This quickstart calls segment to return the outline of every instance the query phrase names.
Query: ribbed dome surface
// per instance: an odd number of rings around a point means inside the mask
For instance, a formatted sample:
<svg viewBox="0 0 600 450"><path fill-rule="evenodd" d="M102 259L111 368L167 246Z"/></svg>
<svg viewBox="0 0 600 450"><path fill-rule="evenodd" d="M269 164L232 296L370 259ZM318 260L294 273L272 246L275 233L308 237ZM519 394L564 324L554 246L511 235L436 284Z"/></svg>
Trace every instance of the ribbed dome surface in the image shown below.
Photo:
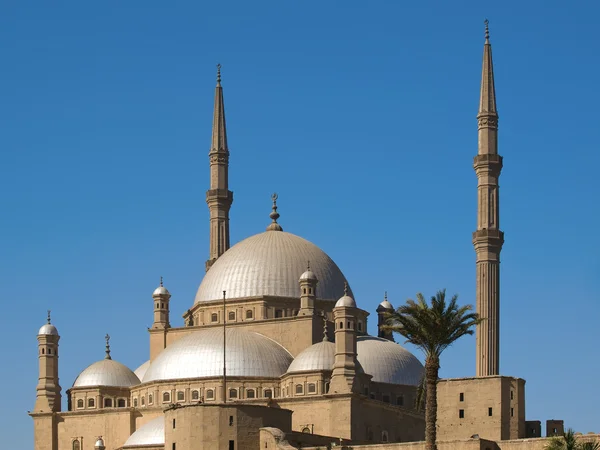
<svg viewBox="0 0 600 450"><path fill-rule="evenodd" d="M135 375L140 379L138 380L143 380L145 374L150 365L150 360L149 360L144 363L134 370Z"/></svg>
<svg viewBox="0 0 600 450"><path fill-rule="evenodd" d="M83 370L74 382L73 387L109 386L118 387L130 387L141 383L138 377L126 366L116 361L109 359L104 359L94 363Z"/></svg>
<svg viewBox="0 0 600 450"><path fill-rule="evenodd" d="M332 259L314 244L293 234L281 231L267 231L248 238L233 246L218 259L206 274L196 294L195 303L222 299L223 290L227 290L227 299L236 298L262 296L266 295L299 298L300 294L299 278L306 270L309 260L311 271L318 277L317 299L336 300L344 293L345 277Z"/></svg>
<svg viewBox="0 0 600 450"><path fill-rule="evenodd" d="M419 360L407 350L398 344L381 338L369 336L360 336L357 340L357 358L360 362L365 372L373 376L372 381L377 382L393 384L412 385L418 385L421 379L423 371L423 366Z"/></svg>
<svg viewBox="0 0 600 450"><path fill-rule="evenodd" d="M335 358L335 346L334 342L324 341L315 344L311 346L299 353L287 370L287 373L293 373L307 371L332 370Z"/></svg>
<svg viewBox="0 0 600 450"><path fill-rule="evenodd" d="M164 446L165 440L164 416L159 417L154 419L143 425L129 437L123 446L124 448L138 446L147 446L151 445L158 446Z"/></svg>
<svg viewBox="0 0 600 450"><path fill-rule="evenodd" d="M208 377L220 377L223 373L223 328L214 328L194 332L176 341L161 352L151 364L142 381L147 382L151 381ZM276 342L258 333L229 328L226 332L227 359L226 363L228 376L277 378L283 374L289 366L293 359L289 352Z"/></svg>
<svg viewBox="0 0 600 450"><path fill-rule="evenodd" d="M58 335L58 332L55 326L51 324L44 324L39 330L38 335Z"/></svg>

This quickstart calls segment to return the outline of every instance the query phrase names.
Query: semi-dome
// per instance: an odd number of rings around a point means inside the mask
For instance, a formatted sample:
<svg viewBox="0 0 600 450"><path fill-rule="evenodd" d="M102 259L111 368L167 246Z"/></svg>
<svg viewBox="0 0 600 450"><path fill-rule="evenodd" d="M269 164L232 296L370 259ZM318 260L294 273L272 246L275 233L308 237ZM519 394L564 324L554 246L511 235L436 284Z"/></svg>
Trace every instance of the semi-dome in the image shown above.
<svg viewBox="0 0 600 450"><path fill-rule="evenodd" d="M318 280L317 299L336 300L343 291L346 280L341 271L332 259L316 245L296 235L281 231L267 231L248 238L233 246L218 259L206 274L196 294L195 303L222 299L224 289L228 298L236 298L266 296L274 296L300 298L299 276L305 272L307 261L310 261L310 268Z"/></svg>
<svg viewBox="0 0 600 450"><path fill-rule="evenodd" d="M73 384L73 387L111 386L112 387L128 387L140 384L140 380L129 368L122 364L111 359L103 359L92 364L82 371Z"/></svg>
<svg viewBox="0 0 600 450"><path fill-rule="evenodd" d="M150 360L149 360L144 363L134 370L135 375L140 379L138 380L143 380L145 374L150 365Z"/></svg>
<svg viewBox="0 0 600 450"><path fill-rule="evenodd" d="M162 415L143 425L129 437L122 448L146 446L164 446L165 442L165 430L164 425L165 419Z"/></svg>
<svg viewBox="0 0 600 450"><path fill-rule="evenodd" d="M223 373L223 328L213 328L194 332L177 340L166 348L153 360L144 377L143 382L166 380L208 377L220 377ZM227 376L236 377L253 377L278 378L286 371L293 359L290 353L275 341L258 333L229 328L226 332L226 356Z"/></svg>
<svg viewBox="0 0 600 450"><path fill-rule="evenodd" d="M311 346L299 353L288 368L287 373L294 373L308 371L332 370L335 359L335 343L327 341L322 341Z"/></svg>
<svg viewBox="0 0 600 450"><path fill-rule="evenodd" d="M423 366L419 360L411 353L400 345L391 341L381 338L370 336L361 336L357 338L357 358L360 362L365 372L373 376L372 381L376 382L393 384L410 385L416 386L420 383L423 372Z"/></svg>

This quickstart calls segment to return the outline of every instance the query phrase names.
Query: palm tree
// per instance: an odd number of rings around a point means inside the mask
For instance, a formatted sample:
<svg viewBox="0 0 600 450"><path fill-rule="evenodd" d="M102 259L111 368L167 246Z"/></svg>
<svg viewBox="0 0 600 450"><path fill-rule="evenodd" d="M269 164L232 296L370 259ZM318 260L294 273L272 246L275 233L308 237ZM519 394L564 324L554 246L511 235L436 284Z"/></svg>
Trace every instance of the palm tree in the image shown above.
<svg viewBox="0 0 600 450"><path fill-rule="evenodd" d="M473 327L482 321L476 313L471 312L473 308L469 305L459 307L457 303L457 295L453 296L449 303L446 303L444 288L431 298L430 306L421 293L416 294L417 301L409 299L405 305L400 306L394 311L387 314L385 329L396 332L406 338L406 342L410 343L420 348L425 354L425 375L426 403L425 410L426 450L437 450L436 441L437 401L437 385L440 366L440 357L441 353L463 335L473 335Z"/></svg>
<svg viewBox="0 0 600 450"><path fill-rule="evenodd" d="M559 437L553 437L550 441L550 443L546 446L546 450L600 450L600 443L596 442L591 442L579 443L577 437L576 439L575 433L572 429L568 429L563 436Z"/></svg>

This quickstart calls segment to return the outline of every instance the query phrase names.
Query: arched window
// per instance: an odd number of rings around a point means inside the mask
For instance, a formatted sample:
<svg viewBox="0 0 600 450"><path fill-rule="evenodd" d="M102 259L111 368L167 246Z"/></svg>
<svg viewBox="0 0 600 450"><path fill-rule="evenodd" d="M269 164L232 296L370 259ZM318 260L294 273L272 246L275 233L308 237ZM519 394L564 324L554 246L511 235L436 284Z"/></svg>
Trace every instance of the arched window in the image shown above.
<svg viewBox="0 0 600 450"><path fill-rule="evenodd" d="M273 391L271 389L267 389L265 390L264 391L264 397L267 398L273 398Z"/></svg>
<svg viewBox="0 0 600 450"><path fill-rule="evenodd" d="M42 355L46 354L45 353L45 349L43 347L41 350Z"/></svg>
<svg viewBox="0 0 600 450"><path fill-rule="evenodd" d="M247 390L246 391L246 398L251 399L255 398L255 391L253 389L249 389Z"/></svg>
<svg viewBox="0 0 600 450"><path fill-rule="evenodd" d="M84 400L82 399L78 399L77 402L77 408L84 408Z"/></svg>
<svg viewBox="0 0 600 450"><path fill-rule="evenodd" d="M184 401L185 399L185 395L183 391L178 391L177 394L177 401Z"/></svg>
<svg viewBox="0 0 600 450"><path fill-rule="evenodd" d="M387 443L388 441L388 432L384 430L382 432L381 438L382 442Z"/></svg>
<svg viewBox="0 0 600 450"><path fill-rule="evenodd" d="M117 402L117 407L122 408L122 407L126 407L126 403L125 399L118 399Z"/></svg>
<svg viewBox="0 0 600 450"><path fill-rule="evenodd" d="M216 322L218 321L218 317L217 313L212 313L211 316L211 322Z"/></svg>
<svg viewBox="0 0 600 450"><path fill-rule="evenodd" d="M325 393L328 393L329 392L330 384L331 383L327 382L324 385L325 390L324 388Z"/></svg>
<svg viewBox="0 0 600 450"><path fill-rule="evenodd" d="M72 450L81 450L81 446L79 440L75 439L72 444Z"/></svg>
<svg viewBox="0 0 600 450"><path fill-rule="evenodd" d="M362 331L362 322L358 322L358 331Z"/></svg>
<svg viewBox="0 0 600 450"><path fill-rule="evenodd" d="M156 305L157 310L158 309L160 308L160 304L158 302Z"/></svg>
<svg viewBox="0 0 600 450"><path fill-rule="evenodd" d="M351 326L351 322L348 322L347 324L347 328L349 329L353 328Z"/></svg>
<svg viewBox="0 0 600 450"><path fill-rule="evenodd" d="M163 403L170 402L171 397L169 392L163 392L162 397Z"/></svg>
<svg viewBox="0 0 600 450"><path fill-rule="evenodd" d="M133 407L138 407L138 400L139 399L135 398L133 400Z"/></svg>
<svg viewBox="0 0 600 450"><path fill-rule="evenodd" d="M50 348L48 348L48 355L51 355L52 353L52 349Z"/></svg>
<svg viewBox="0 0 600 450"><path fill-rule="evenodd" d="M235 321L235 313L234 311L230 311L228 314L228 320L231 321Z"/></svg>
<svg viewBox="0 0 600 450"><path fill-rule="evenodd" d="M303 385L301 384L297 384L295 387L295 393L298 394L303 394Z"/></svg>
<svg viewBox="0 0 600 450"><path fill-rule="evenodd" d="M95 406L95 402L94 398L88 398L88 408L94 408Z"/></svg>
<svg viewBox="0 0 600 450"><path fill-rule="evenodd" d="M404 402L403 396L401 395L397 397L396 401L397 405L402 406L403 406Z"/></svg>
<svg viewBox="0 0 600 450"><path fill-rule="evenodd" d="M253 311L251 310L246 310L246 319L252 319L253 317Z"/></svg>
<svg viewBox="0 0 600 450"><path fill-rule="evenodd" d="M303 294L306 294L307 292L306 288L303 288Z"/></svg>
<svg viewBox="0 0 600 450"><path fill-rule="evenodd" d="M212 389L208 389L207 391L206 389L206 399L209 400L213 400L214 398L214 391Z"/></svg>
<svg viewBox="0 0 600 450"><path fill-rule="evenodd" d="M235 389L230 389L229 392L229 398L237 398L238 394L237 390Z"/></svg>
<svg viewBox="0 0 600 450"><path fill-rule="evenodd" d="M153 396L154 395L150 394L148 396L148 404L151 405L153 404Z"/></svg>
<svg viewBox="0 0 600 450"><path fill-rule="evenodd" d="M339 329L343 329L343 322L340 322L339 325Z"/></svg>
<svg viewBox="0 0 600 450"><path fill-rule="evenodd" d="M141 400L141 406L145 406L145 398L146 397L142 396L140 402Z"/></svg>
<svg viewBox="0 0 600 450"><path fill-rule="evenodd" d="M111 398L105 398L104 401L104 406L105 408L114 406Z"/></svg>
<svg viewBox="0 0 600 450"><path fill-rule="evenodd" d="M198 400L199 398L199 391L195 390L193 392L192 390L191 396L192 400Z"/></svg>
<svg viewBox="0 0 600 450"><path fill-rule="evenodd" d="M313 383L309 383L307 387L307 392L310 393L316 393L316 385Z"/></svg>

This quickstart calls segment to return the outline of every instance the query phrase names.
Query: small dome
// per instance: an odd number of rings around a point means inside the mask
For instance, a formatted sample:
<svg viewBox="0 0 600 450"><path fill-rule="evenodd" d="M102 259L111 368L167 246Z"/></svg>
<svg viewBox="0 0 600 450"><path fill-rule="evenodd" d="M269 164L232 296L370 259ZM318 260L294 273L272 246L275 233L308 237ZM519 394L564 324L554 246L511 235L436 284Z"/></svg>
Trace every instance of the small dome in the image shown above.
<svg viewBox="0 0 600 450"><path fill-rule="evenodd" d="M223 331L221 327L196 331L175 341L162 351L153 361L145 374L143 381L147 382L151 381L211 377L221 377L223 373ZM286 371L293 359L289 352L275 341L258 333L246 331L235 328L230 328L226 330L227 356L227 375L234 377L253 377L278 378Z"/></svg>
<svg viewBox="0 0 600 450"><path fill-rule="evenodd" d="M56 327L53 325L49 323L48 323L44 325L39 329L38 335L54 335L58 336L58 332Z"/></svg>
<svg viewBox="0 0 600 450"><path fill-rule="evenodd" d="M228 299L270 296L300 299L300 288L298 284L298 275L306 271L306 262L310 261L311 270L319 280L318 298L322 300L335 301L344 288L345 278L342 272L332 259L316 245L296 235L282 231L278 232L267 231L248 238L236 244L219 257L204 277L196 294L195 303L217 300L221 300L225 289Z"/></svg>
<svg viewBox="0 0 600 450"><path fill-rule="evenodd" d="M152 295L154 296L152 297L161 296L170 295L169 291L163 286L162 285L157 288L154 291Z"/></svg>
<svg viewBox="0 0 600 450"><path fill-rule="evenodd" d="M336 302L335 307L352 307L356 308L357 306L355 301L352 297L348 295L345 295L342 297Z"/></svg>
<svg viewBox="0 0 600 450"><path fill-rule="evenodd" d="M73 384L73 387L111 386L112 387L128 387L140 384L140 380L129 368L122 364L111 359L104 359L92 364L82 371Z"/></svg>
<svg viewBox="0 0 600 450"><path fill-rule="evenodd" d="M383 301L378 305L382 308L388 310L393 310L394 308L392 304L387 300L387 299Z"/></svg>
<svg viewBox="0 0 600 450"><path fill-rule="evenodd" d="M424 369L420 361L410 352L398 344L385 339L371 336L361 336L357 338L357 358L361 363L365 372L373 376L372 381L391 384L410 385L416 386L420 383Z"/></svg>
<svg viewBox="0 0 600 450"><path fill-rule="evenodd" d="M100 437L98 437L98 438L94 445L95 449L104 449L105 447L105 445L103 439Z"/></svg>
<svg viewBox="0 0 600 450"><path fill-rule="evenodd" d="M335 343L327 341L322 341L311 346L299 353L288 368L287 373L293 373L307 371L311 371L332 370L335 358Z"/></svg>
<svg viewBox="0 0 600 450"><path fill-rule="evenodd" d="M309 269L308 269L301 275L299 281L303 281L307 280L313 281L317 281L317 278L315 274Z"/></svg>
<svg viewBox="0 0 600 450"><path fill-rule="evenodd" d="M145 374L150 365L150 360L149 360L144 363L134 370L135 375L137 376L139 380L143 380Z"/></svg>
<svg viewBox="0 0 600 450"><path fill-rule="evenodd" d="M146 446L164 446L165 442L165 432L164 423L165 421L164 416L160 416L143 425L132 434L127 440L122 448Z"/></svg>

